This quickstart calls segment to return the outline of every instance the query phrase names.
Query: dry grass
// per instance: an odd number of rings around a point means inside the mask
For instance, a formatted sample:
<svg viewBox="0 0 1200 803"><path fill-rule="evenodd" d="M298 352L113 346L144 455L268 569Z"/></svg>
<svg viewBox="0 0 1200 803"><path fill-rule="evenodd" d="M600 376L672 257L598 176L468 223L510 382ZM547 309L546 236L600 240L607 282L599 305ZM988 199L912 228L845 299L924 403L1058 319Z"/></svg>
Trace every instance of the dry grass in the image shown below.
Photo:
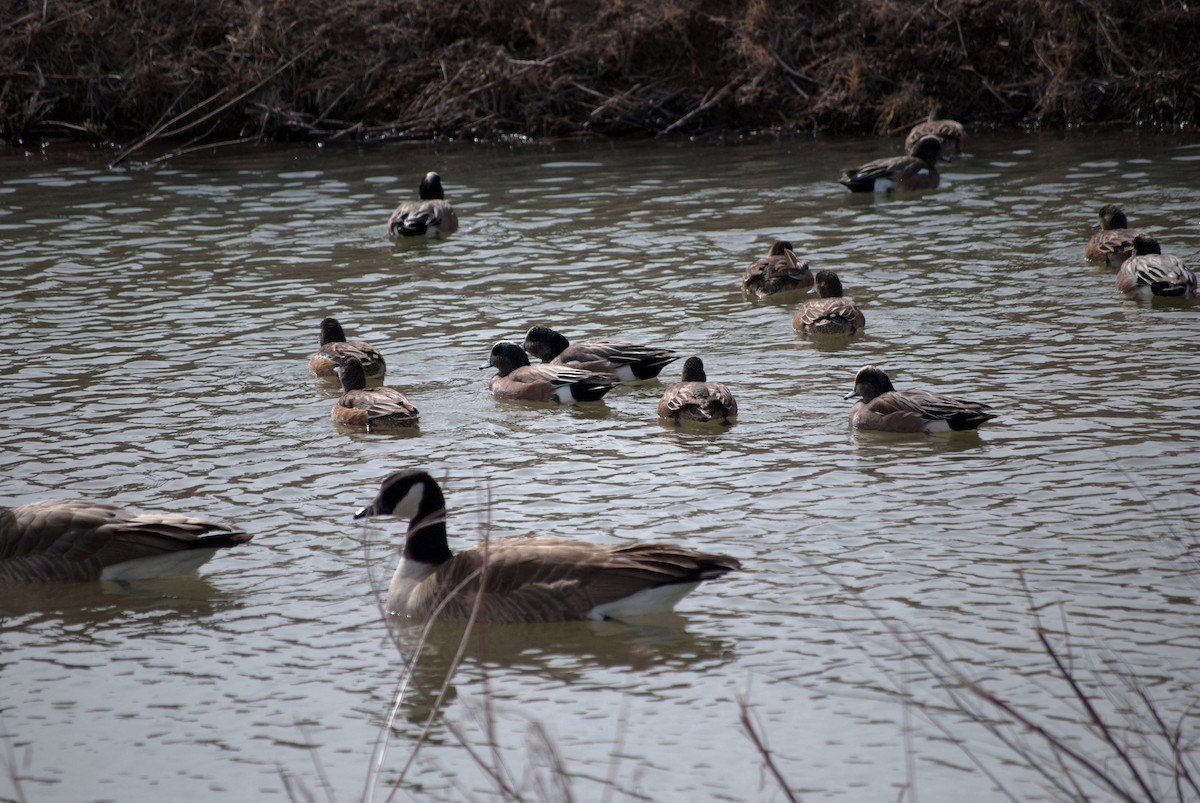
<svg viewBox="0 0 1200 803"><path fill-rule="evenodd" d="M982 1L978 0L854 0L834 4L803 0L624 0L598 7L573 0L450 0L441 4L397 4L376 0L282 3L61 0L10 1L0 31L0 135L14 143L63 135L126 143L147 138L187 143L254 138L399 138L685 134L757 130L866 132L897 129L934 110L974 123L1063 125L1121 120L1171 127L1196 123L1200 85L1200 8L1175 0Z"/></svg>

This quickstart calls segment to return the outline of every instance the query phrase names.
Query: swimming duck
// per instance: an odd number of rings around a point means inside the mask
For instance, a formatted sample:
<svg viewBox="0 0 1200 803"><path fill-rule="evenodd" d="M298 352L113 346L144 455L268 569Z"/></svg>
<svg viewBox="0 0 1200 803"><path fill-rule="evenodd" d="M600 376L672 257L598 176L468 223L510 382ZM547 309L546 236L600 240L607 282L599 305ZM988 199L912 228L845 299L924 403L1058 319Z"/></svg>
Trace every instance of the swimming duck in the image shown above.
<svg viewBox="0 0 1200 803"><path fill-rule="evenodd" d="M458 223L456 214L451 204L444 200L444 192L439 174L435 172L428 172L419 185L418 194L419 200L405 202L399 205L388 219L388 231L390 236L420 236L437 237L451 234L457 230Z"/></svg>
<svg viewBox="0 0 1200 803"><path fill-rule="evenodd" d="M1129 228L1126 214L1121 206L1114 204L1107 204L1099 209L1100 230L1092 234L1085 246L1085 257L1089 262L1103 263L1114 268L1119 267L1127 259L1134 254L1134 238L1143 234L1142 230Z"/></svg>
<svg viewBox="0 0 1200 803"><path fill-rule="evenodd" d="M855 168L846 168L839 182L854 192L890 192L894 189L904 191L912 191L937 188L941 180L935 163L943 159L941 142L936 136L924 136L913 145L908 155L879 159Z"/></svg>
<svg viewBox="0 0 1200 803"><path fill-rule="evenodd" d="M339 371L343 392L331 410L331 418L336 423L353 426L366 426L370 429L388 427L417 425L420 413L401 391L390 387L367 387L365 374L361 363L356 357L347 357L339 367Z"/></svg>
<svg viewBox="0 0 1200 803"><path fill-rule="evenodd" d="M865 317L859 308L850 300L843 297L843 288L839 277L834 271L820 270L815 274L815 285L818 298L804 303L793 316L793 329L815 335L852 335L865 327Z"/></svg>
<svg viewBox="0 0 1200 803"><path fill-rule="evenodd" d="M359 360L367 377L381 381L386 371L385 361L378 351L371 345L361 340L348 340L341 325L337 319L328 316L320 323L319 350L309 358L309 367L311 372L320 377L336 377L337 367L348 357L353 357Z"/></svg>
<svg viewBox="0 0 1200 803"><path fill-rule="evenodd" d="M738 405L736 399L724 384L707 380L702 360L694 355L686 360L683 367L680 382L670 385L664 392L657 405L658 418L702 422L719 421L727 424L738 415Z"/></svg>
<svg viewBox="0 0 1200 803"><path fill-rule="evenodd" d="M668 544L601 545L549 537L496 538L452 554L447 543L445 498L437 482L425 471L404 470L386 477L376 498L355 514L355 518L392 515L409 520L403 551L388 588L386 610L392 614L416 618L468 619L478 604L478 619L494 623L532 623L592 619L619 619L669 611L702 581L714 579L741 567L739 561L729 556L704 553Z"/></svg>
<svg viewBox="0 0 1200 803"><path fill-rule="evenodd" d="M752 294L761 299L775 294L805 290L813 286L813 277L807 262L800 262L794 254L792 243L785 241L776 241L770 248L766 256L753 261L745 270L741 279L743 292Z"/></svg>
<svg viewBox="0 0 1200 803"><path fill-rule="evenodd" d="M1133 239L1135 253L1121 264L1116 277L1116 287L1120 292L1149 294L1160 296L1185 297L1195 295L1197 280L1195 273L1185 267L1181 259L1174 255L1161 253L1161 247L1155 239L1140 234Z"/></svg>
<svg viewBox="0 0 1200 803"><path fill-rule="evenodd" d="M876 366L865 366L857 372L854 389L843 398L861 397L851 410L850 425L856 429L902 433L937 432L971 430L998 416L987 412L989 405L961 400L918 389L896 390L887 374Z"/></svg>
<svg viewBox="0 0 1200 803"><path fill-rule="evenodd" d="M0 583L83 581L124 581L192 573L218 551L251 541L252 536L234 527L183 514L133 511L108 504L78 499L40 500L12 508L0 508Z"/></svg>
<svg viewBox="0 0 1200 803"><path fill-rule="evenodd" d="M604 376L615 381L624 382L652 379L658 376L666 365L679 358L679 354L671 349L637 344L622 340L594 340L572 344L559 332L544 326L533 326L526 333L523 345L524 350L546 363L569 366Z"/></svg>
<svg viewBox="0 0 1200 803"><path fill-rule="evenodd" d="M565 365L548 363L531 366L524 348L511 341L499 341L492 348L487 362L479 368L495 367L498 373L489 380L489 390L497 398L516 400L567 403L597 401L615 386L608 377Z"/></svg>

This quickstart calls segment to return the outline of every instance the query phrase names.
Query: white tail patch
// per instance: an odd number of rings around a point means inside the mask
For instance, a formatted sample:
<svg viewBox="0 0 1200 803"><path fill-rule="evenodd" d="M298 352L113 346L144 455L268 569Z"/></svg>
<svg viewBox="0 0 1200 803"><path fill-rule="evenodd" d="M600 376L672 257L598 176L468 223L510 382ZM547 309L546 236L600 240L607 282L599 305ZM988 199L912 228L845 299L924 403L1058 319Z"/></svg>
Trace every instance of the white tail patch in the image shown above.
<svg viewBox="0 0 1200 803"><path fill-rule="evenodd" d="M198 548L171 552L153 556L134 559L106 567L102 571L100 579L106 581L127 581L148 579L158 577L183 575L194 572L214 555L219 549Z"/></svg>
<svg viewBox="0 0 1200 803"><path fill-rule="evenodd" d="M698 586L699 582L691 583L676 583L649 588L612 602L596 606L588 614L589 619L622 619L668 612L681 600Z"/></svg>

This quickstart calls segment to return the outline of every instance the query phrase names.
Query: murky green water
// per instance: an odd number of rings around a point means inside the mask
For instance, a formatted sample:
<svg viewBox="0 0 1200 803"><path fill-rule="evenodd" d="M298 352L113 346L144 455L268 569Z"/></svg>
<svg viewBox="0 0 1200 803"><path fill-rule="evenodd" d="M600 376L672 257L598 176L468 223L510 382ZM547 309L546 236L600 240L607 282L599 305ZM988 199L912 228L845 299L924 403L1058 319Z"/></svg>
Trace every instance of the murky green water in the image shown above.
<svg viewBox="0 0 1200 803"><path fill-rule="evenodd" d="M7 400L0 415L0 504L72 494L148 509L183 509L237 522L257 535L252 546L219 556L195 577L120 587L36 588L0 591L0 727L16 768L0 774L0 797L13 797L13 773L30 801L286 800L289 783L338 801L362 798L414 633L393 644L376 605L404 524L350 520L391 470L424 466L444 482L456 546L481 535L557 534L601 542L663 538L740 557L746 570L700 588L670 617L650 623L491 628L471 645L405 782L411 798L456 800L502 796L461 739L528 798L555 787L551 755L560 756L576 799L782 800L740 721L743 699L787 782L803 800L897 800L905 783L924 800L1002 799L981 763L1021 799L1051 797L1035 774L960 710L905 633L915 630L968 677L1102 756L1035 633L1039 620L1113 723L1147 725L1146 716L1121 716L1129 676L1192 738L1200 689L1196 399L1200 394L1200 303L1127 300L1115 291L1110 270L1085 265L1081 252L1097 207L1112 200L1194 266L1200 252L1200 145L1195 138L1117 133L981 136L947 169L941 190L914 198L854 198L834 182L839 167L891 152L890 140L769 143L255 149L185 157L155 169L111 172L89 151L0 152L0 296ZM479 367L495 339L518 338L536 322L575 336L620 336L695 353L739 396L741 421L720 433L678 432L654 418L662 383L621 388L590 408L537 408L492 400ZM324 315L385 352L389 378L423 411L419 435L347 434L328 420L335 393L306 373ZM867 316L867 334L841 347L820 347L791 332L791 305L744 299L739 274L781 236L815 267L835 268ZM925 386L991 403L1002 416L978 436L894 438L851 435L843 396L861 364L881 364L900 386ZM462 631L436 627L398 709L377 787L393 784L410 756ZM429 168L440 171L462 226L448 241L389 243L386 216Z"/></svg>

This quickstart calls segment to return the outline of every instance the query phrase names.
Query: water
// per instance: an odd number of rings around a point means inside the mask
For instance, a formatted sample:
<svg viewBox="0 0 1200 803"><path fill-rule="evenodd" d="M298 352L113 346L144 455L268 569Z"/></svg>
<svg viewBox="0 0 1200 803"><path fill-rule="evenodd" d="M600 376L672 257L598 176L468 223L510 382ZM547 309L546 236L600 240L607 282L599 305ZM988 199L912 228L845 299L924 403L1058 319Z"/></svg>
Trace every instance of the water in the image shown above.
<svg viewBox="0 0 1200 803"><path fill-rule="evenodd" d="M939 680L953 669L1114 767L1037 637L1038 624L1121 734L1151 724L1130 688L1136 686L1194 743L1200 685L1196 489L1200 304L1122 298L1109 271L1081 260L1095 209L1113 200L1187 262L1200 256L1200 144L1194 136L1100 134L980 136L947 170L939 192L904 199L853 197L834 182L838 167L889 153L889 140L255 149L190 155L151 170L105 170L102 155L65 148L0 154L0 296L8 399L0 415L3 504L73 494L145 509L183 509L238 523L257 536L250 546L220 555L194 576L121 586L5 589L0 607L0 729L9 752L0 795L42 801L303 799L305 793L352 801L395 782L413 751L459 644L459 625L435 627L397 709L377 780L372 757L418 635L399 627L394 644L377 606L404 524L350 520L393 469L423 466L444 483L455 547L479 538L541 533L605 542L658 538L738 556L745 570L700 588L671 616L631 626L610 623L492 628L470 643L404 783L411 799L499 798L498 776L525 796L574 799L783 800L740 720L744 709L795 794L815 800L1003 799L986 770L1022 800L1054 798L1043 780L968 713L997 714L972 696L954 697ZM495 339L518 338L536 322L575 337L615 335L696 353L739 397L741 421L722 431L678 431L653 417L663 383L622 388L589 408L550 408L493 401L479 367ZM324 315L385 352L389 377L423 412L417 434L339 432L327 416L336 393L306 373ZM841 347L817 346L790 330L791 305L743 298L740 271L780 236L815 267L835 268L868 317L866 334ZM937 438L850 434L844 395L861 364L881 364L900 386L922 386L991 403L1002 416L981 433ZM448 241L389 243L383 223L428 168L440 171L463 226Z"/></svg>

